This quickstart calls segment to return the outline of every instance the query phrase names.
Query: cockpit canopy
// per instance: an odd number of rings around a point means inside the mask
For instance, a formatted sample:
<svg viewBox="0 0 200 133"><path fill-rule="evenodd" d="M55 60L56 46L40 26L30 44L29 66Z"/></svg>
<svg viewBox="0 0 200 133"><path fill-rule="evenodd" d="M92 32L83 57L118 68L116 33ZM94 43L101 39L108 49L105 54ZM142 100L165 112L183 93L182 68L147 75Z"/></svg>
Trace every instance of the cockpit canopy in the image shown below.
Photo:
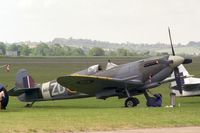
<svg viewBox="0 0 200 133"><path fill-rule="evenodd" d="M101 65L97 64L95 65L93 65L84 70L77 72L76 73L76 74L89 75L93 75L103 70ZM107 64L106 69L104 70L108 70L113 68L117 66L117 65L109 61Z"/></svg>
<svg viewBox="0 0 200 133"><path fill-rule="evenodd" d="M88 69L88 73L91 74L93 74L98 72L102 70L102 69L101 65L97 64L92 66L91 65Z"/></svg>

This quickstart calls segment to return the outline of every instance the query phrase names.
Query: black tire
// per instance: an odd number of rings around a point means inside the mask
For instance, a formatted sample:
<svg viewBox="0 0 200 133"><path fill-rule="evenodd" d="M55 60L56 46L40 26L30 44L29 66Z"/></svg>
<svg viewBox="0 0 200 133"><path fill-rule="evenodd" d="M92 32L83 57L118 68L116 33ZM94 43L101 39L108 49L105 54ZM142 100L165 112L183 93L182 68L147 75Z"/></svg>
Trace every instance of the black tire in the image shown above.
<svg viewBox="0 0 200 133"><path fill-rule="evenodd" d="M31 106L31 104L26 104L25 107L30 108Z"/></svg>
<svg viewBox="0 0 200 133"><path fill-rule="evenodd" d="M139 100L136 98L129 97L131 98L127 98L125 102L125 107L133 107L137 106L138 103L139 105Z"/></svg>

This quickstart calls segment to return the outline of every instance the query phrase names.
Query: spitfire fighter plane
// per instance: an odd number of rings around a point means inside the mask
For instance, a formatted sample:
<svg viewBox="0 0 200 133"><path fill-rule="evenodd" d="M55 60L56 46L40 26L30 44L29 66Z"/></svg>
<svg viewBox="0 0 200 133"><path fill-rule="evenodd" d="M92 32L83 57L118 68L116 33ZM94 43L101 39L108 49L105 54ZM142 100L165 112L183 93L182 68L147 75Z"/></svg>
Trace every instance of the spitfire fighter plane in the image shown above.
<svg viewBox="0 0 200 133"><path fill-rule="evenodd" d="M177 67L181 64L189 64L193 60L184 58L180 56L176 56L174 50L171 39L170 30L169 31L172 51L173 55L169 55L161 57L157 57L141 60L135 62L131 62L126 64L117 65L109 61L105 70L104 71L100 65L94 65L84 70L68 75L59 77L55 80L45 83L39 85L35 83L31 76L23 69L18 72L16 79L16 87L10 90L8 93L11 96L18 96L19 100L26 102L31 102L31 104L27 104L27 106L32 106L33 103L37 101L51 100L68 99L76 98L95 97L99 99L105 99L109 97L117 96L119 98L127 98L125 102L125 107L133 107L139 105L139 100L133 96L144 94L148 102L148 95L147 90L153 88L160 86L163 83L170 82L175 80L178 85L179 92L182 93L181 82L181 75L180 75ZM173 71L175 72L175 78L165 79L170 76Z"/></svg>
<svg viewBox="0 0 200 133"><path fill-rule="evenodd" d="M116 96L119 98L127 98L125 101L125 107L131 107L136 106L139 102L138 98L132 97L141 94L145 94L146 99L148 100L147 90L153 88L157 87L164 83L175 80L176 81L178 90L182 95L182 85L181 80L182 78L177 67L182 64L188 64L193 61L190 59L184 58L180 56L176 56L173 46L171 36L170 29L168 29L169 33L170 40L172 52L173 55L169 55L161 57L156 57L137 61L112 67L112 68L106 70L102 70L97 72L93 74L85 74L85 71L81 71L70 75L62 76L57 78L57 82L61 85L72 90L86 94L91 97L95 97L99 99L105 99L109 97ZM175 74L174 79L167 80L165 79L172 74L173 70Z"/></svg>

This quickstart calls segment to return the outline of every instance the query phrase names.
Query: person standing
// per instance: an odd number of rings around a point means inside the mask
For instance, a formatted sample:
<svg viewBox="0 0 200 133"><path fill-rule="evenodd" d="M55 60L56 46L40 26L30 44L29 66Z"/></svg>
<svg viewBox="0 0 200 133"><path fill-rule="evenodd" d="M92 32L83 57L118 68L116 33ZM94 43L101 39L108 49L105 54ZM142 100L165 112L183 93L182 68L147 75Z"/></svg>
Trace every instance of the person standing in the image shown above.
<svg viewBox="0 0 200 133"><path fill-rule="evenodd" d="M7 105L8 105L9 97L7 92L3 85L0 84L0 109L6 109Z"/></svg>
<svg viewBox="0 0 200 133"><path fill-rule="evenodd" d="M1 91L0 94L0 106L2 110L3 108L3 100L5 97L4 91Z"/></svg>

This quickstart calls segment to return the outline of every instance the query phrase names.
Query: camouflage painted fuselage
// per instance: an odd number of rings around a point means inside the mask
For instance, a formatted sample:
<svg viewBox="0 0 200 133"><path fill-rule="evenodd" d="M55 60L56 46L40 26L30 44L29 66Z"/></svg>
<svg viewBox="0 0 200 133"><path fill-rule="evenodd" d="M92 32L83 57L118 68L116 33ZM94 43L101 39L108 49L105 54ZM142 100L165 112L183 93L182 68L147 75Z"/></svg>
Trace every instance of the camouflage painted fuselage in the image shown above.
<svg viewBox="0 0 200 133"><path fill-rule="evenodd" d="M108 97L114 96L118 96L120 98L127 97L127 95L124 90L126 86L132 96L137 95L143 93L147 89L153 88L159 86L163 80L170 76L170 75L173 71L174 67L175 67L180 64L184 60L180 57L174 56L163 56L165 57L161 57L151 58L147 59L120 65L107 70L101 71L99 71L95 73L89 73L85 70L78 72L74 74L61 77L57 78L58 83L66 87L76 91L81 92L90 96L97 96L95 97L104 99Z"/></svg>
<svg viewBox="0 0 200 133"><path fill-rule="evenodd" d="M47 82L40 85L34 89L32 91L31 87L26 93L24 93L18 97L20 101L27 102L43 101L54 100L70 99L79 98L89 97L85 94L74 91L72 91L62 86L55 81L57 80L53 80L48 82Z"/></svg>
<svg viewBox="0 0 200 133"><path fill-rule="evenodd" d="M32 81L26 70L22 70L17 74L16 83L16 88L10 90L9 93L12 96L18 96L19 100L26 102L43 101L48 100L52 100L69 99L91 97L95 96L101 99L105 99L112 96L117 96L120 98L128 97L125 91L126 87L129 91L131 96L141 94L147 89L150 89L159 86L163 80L167 78L173 71L174 67L178 66L184 60L180 57L174 56L164 56L160 57L150 58L116 66L112 68L106 69L108 70L97 69L98 65L92 66L86 69L67 76L59 77L56 82L55 80L44 83L40 85L28 84L24 85L24 78Z"/></svg>

